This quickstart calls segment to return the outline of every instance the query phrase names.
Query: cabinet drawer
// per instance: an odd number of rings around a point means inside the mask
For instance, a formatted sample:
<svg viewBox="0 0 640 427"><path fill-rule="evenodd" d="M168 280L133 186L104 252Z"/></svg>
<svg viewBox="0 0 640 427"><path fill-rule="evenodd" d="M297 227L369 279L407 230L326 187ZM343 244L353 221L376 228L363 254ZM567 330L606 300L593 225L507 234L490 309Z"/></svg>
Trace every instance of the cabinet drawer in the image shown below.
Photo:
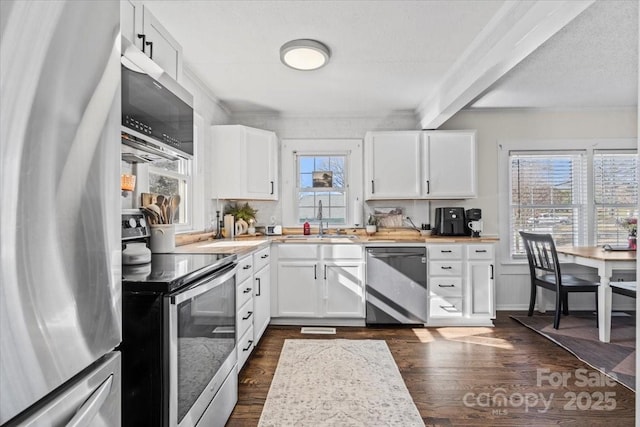
<svg viewBox="0 0 640 427"><path fill-rule="evenodd" d="M251 300L246 303L238 310L237 315L237 328L238 336L242 336L246 331L253 323L253 314L254 310L253 305L253 300Z"/></svg>
<svg viewBox="0 0 640 427"><path fill-rule="evenodd" d="M278 246L278 259L311 259L316 260L318 257L318 245L314 244L282 244Z"/></svg>
<svg viewBox="0 0 640 427"><path fill-rule="evenodd" d="M363 249L361 245L339 245L330 244L321 246L322 256L326 259L337 259L341 260L350 259L355 259L359 260L363 259Z"/></svg>
<svg viewBox="0 0 640 427"><path fill-rule="evenodd" d="M462 297L462 279L459 277L437 277L429 280L429 284L430 294L433 296L437 296L446 297L455 296Z"/></svg>
<svg viewBox="0 0 640 427"><path fill-rule="evenodd" d="M242 368L249 356L254 347L253 332L253 327L250 327L243 336L239 339L237 348L238 366L238 372Z"/></svg>
<svg viewBox="0 0 640 427"><path fill-rule="evenodd" d="M493 245L485 244L471 244L467 246L467 259L472 260L490 260L494 258L494 249Z"/></svg>
<svg viewBox="0 0 640 427"><path fill-rule="evenodd" d="M429 276L462 276L462 261L430 261L429 264L429 268L428 272Z"/></svg>
<svg viewBox="0 0 640 427"><path fill-rule="evenodd" d="M449 259L462 259L462 245L428 245L428 256L430 260Z"/></svg>
<svg viewBox="0 0 640 427"><path fill-rule="evenodd" d="M254 282L253 282L252 278L248 278L241 283L237 285L236 292L236 307L240 308L252 297L253 293L253 286Z"/></svg>
<svg viewBox="0 0 640 427"><path fill-rule="evenodd" d="M461 317L463 312L463 303L462 298L452 297L431 297L430 300L430 308L429 317Z"/></svg>
<svg viewBox="0 0 640 427"><path fill-rule="evenodd" d="M248 278L252 276L253 272L253 256L246 256L238 261L238 268L237 272L236 283L241 283Z"/></svg>
<svg viewBox="0 0 640 427"><path fill-rule="evenodd" d="M253 253L253 266L254 272L257 272L263 268L270 263L270 248L268 247Z"/></svg>

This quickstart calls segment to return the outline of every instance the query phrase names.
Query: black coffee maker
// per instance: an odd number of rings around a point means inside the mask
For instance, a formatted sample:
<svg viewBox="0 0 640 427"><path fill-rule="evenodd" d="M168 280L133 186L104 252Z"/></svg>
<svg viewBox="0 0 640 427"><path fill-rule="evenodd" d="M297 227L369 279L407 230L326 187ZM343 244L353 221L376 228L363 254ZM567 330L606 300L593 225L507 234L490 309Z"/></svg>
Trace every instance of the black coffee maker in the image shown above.
<svg viewBox="0 0 640 427"><path fill-rule="evenodd" d="M466 223L464 208L451 207L449 208L436 208L435 213L435 225L433 229L433 234L444 236L469 236L469 230Z"/></svg>

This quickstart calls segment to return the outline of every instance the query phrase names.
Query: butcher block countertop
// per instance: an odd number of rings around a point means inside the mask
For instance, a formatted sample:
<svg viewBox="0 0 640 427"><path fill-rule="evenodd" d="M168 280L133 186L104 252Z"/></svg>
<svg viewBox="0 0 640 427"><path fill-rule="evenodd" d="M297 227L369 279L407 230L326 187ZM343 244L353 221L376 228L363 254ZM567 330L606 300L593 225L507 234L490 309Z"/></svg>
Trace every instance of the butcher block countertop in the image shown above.
<svg viewBox="0 0 640 427"><path fill-rule="evenodd" d="M244 235L238 236L233 239L225 239L213 240L213 233L195 233L177 236L175 253L234 253L241 256L266 247L272 243L287 244L315 243L320 244L362 244L366 245L379 243L402 244L467 243L495 243L499 239L495 237L485 237L475 238L463 236L421 236L416 230L398 229L383 229L372 235L368 235L361 229L349 229L337 234L335 229L331 229L325 235L319 236L313 229L311 235L304 236L301 229L291 228L293 229L285 229L283 236L268 236L260 235L252 236Z"/></svg>

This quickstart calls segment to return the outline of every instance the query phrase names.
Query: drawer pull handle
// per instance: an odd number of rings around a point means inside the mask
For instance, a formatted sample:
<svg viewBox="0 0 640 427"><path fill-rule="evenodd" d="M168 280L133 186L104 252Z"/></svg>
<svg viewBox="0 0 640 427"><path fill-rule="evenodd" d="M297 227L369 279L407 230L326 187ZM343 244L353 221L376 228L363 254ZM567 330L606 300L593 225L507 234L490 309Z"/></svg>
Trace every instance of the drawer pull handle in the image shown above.
<svg viewBox="0 0 640 427"><path fill-rule="evenodd" d="M274 193L274 181L270 181L271 190L270 194L273 195Z"/></svg>
<svg viewBox="0 0 640 427"><path fill-rule="evenodd" d="M245 294L250 292L253 290L250 288L244 288L246 289L242 292Z"/></svg>
<svg viewBox="0 0 640 427"><path fill-rule="evenodd" d="M244 267L243 265L243 270L247 270L247 269L251 268L251 265L245 265Z"/></svg>
<svg viewBox="0 0 640 427"><path fill-rule="evenodd" d="M242 320L247 320L251 317L253 313L252 311L248 311L248 312L247 316L243 317L242 316Z"/></svg>
<svg viewBox="0 0 640 427"><path fill-rule="evenodd" d="M441 269L446 270L450 270L453 268L450 266L441 266Z"/></svg>
<svg viewBox="0 0 640 427"><path fill-rule="evenodd" d="M264 255L263 256L262 254L261 259L265 259L269 257L269 255L267 254Z"/></svg>
<svg viewBox="0 0 640 427"><path fill-rule="evenodd" d="M494 265L492 264L490 265L491 271L491 273L490 280L494 280Z"/></svg>
<svg viewBox="0 0 640 427"><path fill-rule="evenodd" d="M250 340L248 341L248 345L247 347L242 349L243 352L247 351L252 347L253 341L254 340Z"/></svg>
<svg viewBox="0 0 640 427"><path fill-rule="evenodd" d="M447 285L441 284L437 285L442 288L451 288L456 286L452 284Z"/></svg>
<svg viewBox="0 0 640 427"><path fill-rule="evenodd" d="M488 251L486 250L475 250L476 253L485 253Z"/></svg>
<svg viewBox="0 0 640 427"><path fill-rule="evenodd" d="M254 279L257 281L258 289L256 294L254 295L257 296L261 296L261 279L262 278L258 277Z"/></svg>
<svg viewBox="0 0 640 427"><path fill-rule="evenodd" d="M441 250L441 253L452 253L452 250Z"/></svg>
<svg viewBox="0 0 640 427"><path fill-rule="evenodd" d="M439 307L442 309L446 310L447 309L456 309L456 306L454 305L440 305Z"/></svg>

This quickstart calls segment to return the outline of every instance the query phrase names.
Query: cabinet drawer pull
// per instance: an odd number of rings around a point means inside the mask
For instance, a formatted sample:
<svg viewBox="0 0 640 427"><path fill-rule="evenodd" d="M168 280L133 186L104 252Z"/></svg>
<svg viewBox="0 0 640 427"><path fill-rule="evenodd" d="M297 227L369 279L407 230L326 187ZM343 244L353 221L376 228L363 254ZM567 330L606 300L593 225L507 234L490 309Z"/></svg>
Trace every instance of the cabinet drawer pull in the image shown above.
<svg viewBox="0 0 640 427"><path fill-rule="evenodd" d="M317 265L314 265L314 280L317 280Z"/></svg>
<svg viewBox="0 0 640 427"><path fill-rule="evenodd" d="M327 267L328 266L324 265L324 280L328 279L327 278Z"/></svg>
<svg viewBox="0 0 640 427"><path fill-rule="evenodd" d="M480 250L476 249L475 252L478 253L485 253L488 251L486 250Z"/></svg>
<svg viewBox="0 0 640 427"><path fill-rule="evenodd" d="M245 288L245 290L243 292L244 294L249 293L253 290L250 288Z"/></svg>
<svg viewBox="0 0 640 427"><path fill-rule="evenodd" d="M252 347L253 341L254 340L250 340L248 341L248 345L247 347L242 349L243 353L245 351L247 351Z"/></svg>
<svg viewBox="0 0 640 427"><path fill-rule="evenodd" d="M442 309L456 309L456 306L454 305L440 305L439 307Z"/></svg>
<svg viewBox="0 0 640 427"><path fill-rule="evenodd" d="M375 192L374 180L371 180L371 194L374 194Z"/></svg>
<svg viewBox="0 0 640 427"><path fill-rule="evenodd" d="M244 267L243 265L243 270L247 270L247 269L251 268L251 265L245 265Z"/></svg>
<svg viewBox="0 0 640 427"><path fill-rule="evenodd" d="M269 257L269 255L267 254L264 255L263 256L262 254L261 259L265 259Z"/></svg>
<svg viewBox="0 0 640 427"><path fill-rule="evenodd" d="M430 194L430 181L428 180L426 181L427 189L426 193L429 194Z"/></svg>
<svg viewBox="0 0 640 427"><path fill-rule="evenodd" d="M452 253L452 251L450 250L441 250L441 253Z"/></svg>
<svg viewBox="0 0 640 427"><path fill-rule="evenodd" d="M491 274L490 279L493 280L494 280L494 266L492 263L490 266L491 270Z"/></svg>
<svg viewBox="0 0 640 427"><path fill-rule="evenodd" d="M258 289L256 293L256 296L261 296L261 278L257 277L259 278L254 279L257 281Z"/></svg>
<svg viewBox="0 0 640 427"><path fill-rule="evenodd" d="M270 194L273 195L274 193L274 181L270 181L271 190Z"/></svg>
<svg viewBox="0 0 640 427"><path fill-rule="evenodd" d="M450 266L441 266L441 269L446 270L450 270L453 268Z"/></svg>
<svg viewBox="0 0 640 427"><path fill-rule="evenodd" d="M251 317L253 313L252 311L248 311L248 312L247 316L243 317L242 316L242 320L247 320Z"/></svg>
<svg viewBox="0 0 640 427"><path fill-rule="evenodd" d="M438 286L442 288L451 288L456 286L452 284L447 285L439 284Z"/></svg>

